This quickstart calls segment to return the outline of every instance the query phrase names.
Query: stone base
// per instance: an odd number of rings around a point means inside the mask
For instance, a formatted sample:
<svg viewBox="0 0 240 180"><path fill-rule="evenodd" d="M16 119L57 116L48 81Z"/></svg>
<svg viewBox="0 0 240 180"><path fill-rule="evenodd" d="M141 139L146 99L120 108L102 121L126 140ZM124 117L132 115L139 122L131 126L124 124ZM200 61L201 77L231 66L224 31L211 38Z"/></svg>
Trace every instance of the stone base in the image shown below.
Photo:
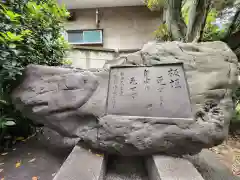
<svg viewBox="0 0 240 180"><path fill-rule="evenodd" d="M204 180L203 178L193 165L187 160L180 158L176 158L168 156L159 155L155 155L150 157L146 159L146 164L149 177L149 180Z"/></svg>
<svg viewBox="0 0 240 180"><path fill-rule="evenodd" d="M106 169L106 160L103 155L96 154L83 148L78 145L76 145L69 156L68 157L53 180L100 180L104 180Z"/></svg>
<svg viewBox="0 0 240 180"><path fill-rule="evenodd" d="M177 158L169 156L159 155L152 156L144 158L145 157L134 157L112 156L106 157L108 156L99 156L77 145L67 159L53 180L124 180L193 180L239 180L239 177L233 176L229 170L216 158L214 154L209 151L204 151L197 155L193 156L186 156L182 158ZM141 160L142 158L146 160Z"/></svg>

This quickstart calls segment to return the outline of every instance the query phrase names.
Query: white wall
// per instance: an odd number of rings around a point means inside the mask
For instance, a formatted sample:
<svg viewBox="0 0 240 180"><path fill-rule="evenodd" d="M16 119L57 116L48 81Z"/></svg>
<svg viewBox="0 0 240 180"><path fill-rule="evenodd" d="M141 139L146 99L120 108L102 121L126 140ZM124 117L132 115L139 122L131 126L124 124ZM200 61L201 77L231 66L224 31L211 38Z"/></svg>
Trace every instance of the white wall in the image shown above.
<svg viewBox="0 0 240 180"><path fill-rule="evenodd" d="M144 5L144 0L109 0L56 0L60 3L58 4L65 4L68 9L75 9L80 8L78 9L91 8L108 7L125 6L131 6Z"/></svg>
<svg viewBox="0 0 240 180"><path fill-rule="evenodd" d="M100 26L103 30L103 37L104 43L102 49L118 49L122 50L126 49L130 50L135 49L141 49L142 45L155 38L153 33L161 23L161 14L158 12L151 12L147 7L141 6L136 6L134 7L125 7L103 8L99 8L100 18ZM113 60L116 54L113 50L107 51L103 51L75 49L68 54L68 59L71 59L73 63L73 66L81 68L102 68L106 60ZM81 9L76 11L76 20L72 22L67 22L64 27L68 30L95 29L96 27L96 9Z"/></svg>
<svg viewBox="0 0 240 180"><path fill-rule="evenodd" d="M134 49L141 48L143 44L149 41L154 39L153 33L161 23L161 14L158 12L151 12L147 7L143 6L136 6L134 7L124 7L102 8L99 9L100 13L100 28L102 28L104 32L103 31L104 48L119 49ZM72 22L66 22L65 26L67 30L96 29L96 9L81 9L76 11L76 20Z"/></svg>
<svg viewBox="0 0 240 180"><path fill-rule="evenodd" d="M102 68L106 61L109 60L113 60L114 58L114 54L116 53L110 52L104 52L92 50L85 50L75 49L68 53L68 59L72 61L72 66L85 69L92 68Z"/></svg>
<svg viewBox="0 0 240 180"><path fill-rule="evenodd" d="M99 50L93 49L91 50L83 48L77 48L68 53L68 55L67 59L72 61L72 66L75 67L86 69L91 68L103 68L103 67L106 62L106 61L110 61L114 60L117 56L125 55L131 53L136 52L137 50L125 52L115 52L111 50Z"/></svg>

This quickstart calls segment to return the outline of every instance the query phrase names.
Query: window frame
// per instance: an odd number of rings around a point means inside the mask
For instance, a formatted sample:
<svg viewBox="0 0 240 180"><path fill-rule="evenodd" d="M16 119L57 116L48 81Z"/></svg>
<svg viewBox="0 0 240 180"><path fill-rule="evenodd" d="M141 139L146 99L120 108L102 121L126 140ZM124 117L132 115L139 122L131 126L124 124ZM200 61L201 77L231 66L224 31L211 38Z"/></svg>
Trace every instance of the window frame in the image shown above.
<svg viewBox="0 0 240 180"><path fill-rule="evenodd" d="M66 34L68 43L72 45L103 45L104 41L103 40L103 29L79 29L79 30L77 29L75 30L66 30ZM100 31L100 36L101 34L100 39L101 37L101 42L85 42L73 43L68 41L68 33L71 32L77 32L82 33L83 37L83 41L84 39L84 34L85 30L86 32L93 31Z"/></svg>

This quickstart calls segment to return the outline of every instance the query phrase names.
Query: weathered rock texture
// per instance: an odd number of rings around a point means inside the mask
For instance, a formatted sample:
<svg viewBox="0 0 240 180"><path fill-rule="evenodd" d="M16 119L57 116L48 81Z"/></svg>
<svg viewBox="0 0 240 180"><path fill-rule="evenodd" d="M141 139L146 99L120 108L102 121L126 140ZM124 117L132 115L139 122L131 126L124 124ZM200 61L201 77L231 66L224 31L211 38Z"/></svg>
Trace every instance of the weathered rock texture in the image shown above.
<svg viewBox="0 0 240 180"><path fill-rule="evenodd" d="M96 70L82 70L31 65L26 68L25 75L23 81L20 86L13 91L12 98L18 109L23 112L26 116L47 126L55 130L65 137L79 138L83 143L88 144L90 148L95 148L106 151L109 153L127 155L143 155L156 153L181 154L191 154L198 153L203 148L207 148L217 145L223 141L228 132L228 127L233 109L233 103L231 98L232 90L236 87L237 81L237 58L229 48L222 42L216 42L197 44L187 44L176 42L157 43L146 44L141 51L118 59L105 66L106 69ZM184 66L187 78L190 88L191 98L194 112L195 122L187 125L175 125L161 124L147 120L128 118L112 118L109 116L104 116L107 92L108 74L108 67L112 65L130 64L134 65L167 63L170 62L184 62Z"/></svg>

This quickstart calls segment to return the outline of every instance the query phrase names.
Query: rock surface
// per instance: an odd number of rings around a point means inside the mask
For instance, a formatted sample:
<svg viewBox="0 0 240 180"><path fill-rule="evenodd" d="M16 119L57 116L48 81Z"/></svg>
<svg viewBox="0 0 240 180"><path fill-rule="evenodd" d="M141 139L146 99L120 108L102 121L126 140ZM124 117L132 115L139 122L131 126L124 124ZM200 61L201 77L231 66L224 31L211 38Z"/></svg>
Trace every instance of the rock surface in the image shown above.
<svg viewBox="0 0 240 180"><path fill-rule="evenodd" d="M13 91L12 96L13 101L17 108L21 111L28 117L49 127L66 137L77 138L82 142L90 147L102 150L111 154L119 154L128 156L137 155L145 155L157 153L178 154L178 155L199 153L204 148L208 148L220 144L225 138L228 132L228 127L233 109L233 103L231 98L232 90L237 86L237 68L238 64L237 59L233 52L223 42L213 42L197 44L187 44L176 42L166 42L164 43L154 43L146 44L141 51L117 59L105 65L105 69L91 69L87 70L71 69L56 67L50 67L31 65L27 67L25 73L22 83ZM171 62L184 62L184 66L189 84L195 122L186 126L165 124L161 124L147 120L143 121L136 118L111 118L111 116L105 116L105 107L107 95L107 87L109 75L108 68L112 65L121 65L131 64L131 65L168 63Z"/></svg>

